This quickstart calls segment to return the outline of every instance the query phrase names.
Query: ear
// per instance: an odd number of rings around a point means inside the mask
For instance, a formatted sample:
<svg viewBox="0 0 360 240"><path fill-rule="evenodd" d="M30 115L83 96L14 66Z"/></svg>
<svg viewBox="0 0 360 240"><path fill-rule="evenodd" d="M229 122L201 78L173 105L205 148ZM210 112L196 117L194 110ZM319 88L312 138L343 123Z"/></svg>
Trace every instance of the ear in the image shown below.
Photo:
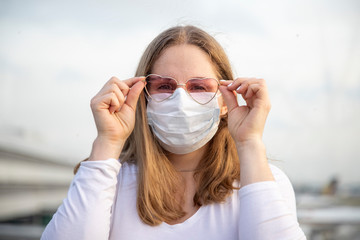
<svg viewBox="0 0 360 240"><path fill-rule="evenodd" d="M220 116L225 116L223 115L227 114L228 110L227 106L223 98L224 97L220 97L219 99L220 111Z"/></svg>
<svg viewBox="0 0 360 240"><path fill-rule="evenodd" d="M220 109L220 115L222 116L226 114L228 110L226 104L224 104Z"/></svg>

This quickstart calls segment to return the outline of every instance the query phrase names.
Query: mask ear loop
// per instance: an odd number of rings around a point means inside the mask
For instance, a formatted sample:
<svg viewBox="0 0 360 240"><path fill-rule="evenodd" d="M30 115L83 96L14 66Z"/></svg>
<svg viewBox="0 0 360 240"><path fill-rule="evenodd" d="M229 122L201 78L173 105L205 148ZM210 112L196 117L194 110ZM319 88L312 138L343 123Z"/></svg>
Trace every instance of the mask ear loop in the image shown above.
<svg viewBox="0 0 360 240"><path fill-rule="evenodd" d="M220 117L223 118L227 116L228 112L227 106L226 105L224 101L224 99L222 99L223 105L225 106L221 106L220 109ZM215 97L213 98L217 98L217 99L222 96L222 95L219 89L220 88L220 84L218 81L219 86L218 84L218 89ZM224 112L222 115L221 111L222 113L222 108L226 108L225 114ZM223 81L225 80L221 80L219 81Z"/></svg>
<svg viewBox="0 0 360 240"><path fill-rule="evenodd" d="M148 102L152 99L147 93L147 92L144 93L145 97L147 103Z"/></svg>
<svg viewBox="0 0 360 240"><path fill-rule="evenodd" d="M220 106L220 116L221 118L226 117L228 113L228 109L224 99L222 97L222 106ZM219 94L219 97L221 97L221 94Z"/></svg>

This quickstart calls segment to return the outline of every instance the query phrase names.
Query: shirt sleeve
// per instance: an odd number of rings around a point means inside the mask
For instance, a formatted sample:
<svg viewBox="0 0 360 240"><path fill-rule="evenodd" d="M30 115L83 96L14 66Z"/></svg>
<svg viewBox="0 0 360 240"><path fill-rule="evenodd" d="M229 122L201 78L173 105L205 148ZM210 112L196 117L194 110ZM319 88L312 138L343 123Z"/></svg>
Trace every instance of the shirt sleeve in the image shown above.
<svg viewBox="0 0 360 240"><path fill-rule="evenodd" d="M108 239L110 226L111 215L111 211L115 196L117 180L117 176L119 172L121 165L119 161L115 159L110 159L99 161L86 161L82 163L70 186L67 197L52 218L42 235L41 240L73 240L84 239L95 240Z"/></svg>
<svg viewBox="0 0 360 240"><path fill-rule="evenodd" d="M294 191L290 182L286 175L279 169L277 167L271 166L275 181L268 181L255 183L244 186L239 191L240 204L239 239L248 240L271 240L275 239L280 240L304 240L306 238L298 223L296 215L296 207Z"/></svg>

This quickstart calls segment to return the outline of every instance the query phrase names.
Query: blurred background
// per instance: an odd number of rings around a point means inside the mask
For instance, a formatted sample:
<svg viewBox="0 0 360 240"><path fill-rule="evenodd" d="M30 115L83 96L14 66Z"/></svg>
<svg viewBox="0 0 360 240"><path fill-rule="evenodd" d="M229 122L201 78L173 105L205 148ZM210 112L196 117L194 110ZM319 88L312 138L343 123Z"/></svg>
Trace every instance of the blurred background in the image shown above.
<svg viewBox="0 0 360 240"><path fill-rule="evenodd" d="M198 26L212 34L224 47L231 61L235 76L264 78L268 84L272 105L264 136L268 156L271 162L285 171L292 182L296 191L299 220L309 239L360 239L360 23L360 2L356 0L316 0L268 1L250 0L242 1L228 0L168 1L164 0L82 1L40 1L0 0L0 239L38 239L45 226L65 196L73 175L72 168L89 155L96 131L89 105L91 99L112 75L124 80L133 76L140 57L148 43L160 32L172 26L191 24Z"/></svg>

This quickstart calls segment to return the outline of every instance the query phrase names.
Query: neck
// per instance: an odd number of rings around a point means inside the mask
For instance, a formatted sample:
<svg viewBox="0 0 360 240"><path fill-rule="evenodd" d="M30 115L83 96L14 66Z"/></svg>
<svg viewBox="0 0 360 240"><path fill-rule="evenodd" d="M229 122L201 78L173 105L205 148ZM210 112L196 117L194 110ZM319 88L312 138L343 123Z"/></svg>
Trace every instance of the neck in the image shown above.
<svg viewBox="0 0 360 240"><path fill-rule="evenodd" d="M198 169L197 168L200 162L208 148L208 144L206 144L206 145L195 151L187 154L177 154L169 153L168 157L170 161L178 172L188 173L189 172L193 172Z"/></svg>

